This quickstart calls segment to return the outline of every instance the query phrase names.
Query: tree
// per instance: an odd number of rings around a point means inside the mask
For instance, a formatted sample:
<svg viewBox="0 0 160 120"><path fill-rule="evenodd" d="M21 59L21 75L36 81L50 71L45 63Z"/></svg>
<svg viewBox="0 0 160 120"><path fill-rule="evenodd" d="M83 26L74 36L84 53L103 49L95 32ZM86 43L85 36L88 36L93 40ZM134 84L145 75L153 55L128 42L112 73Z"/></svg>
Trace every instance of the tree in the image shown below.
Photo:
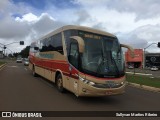
<svg viewBox="0 0 160 120"><path fill-rule="evenodd" d="M13 56L11 53L7 55L9 56L8 57L12 58Z"/></svg>
<svg viewBox="0 0 160 120"><path fill-rule="evenodd" d="M13 53L13 56L16 57L20 54L18 53Z"/></svg>
<svg viewBox="0 0 160 120"><path fill-rule="evenodd" d="M30 46L26 46L26 49L25 47L22 51L21 49L20 55L24 58L28 58L29 54Z"/></svg>

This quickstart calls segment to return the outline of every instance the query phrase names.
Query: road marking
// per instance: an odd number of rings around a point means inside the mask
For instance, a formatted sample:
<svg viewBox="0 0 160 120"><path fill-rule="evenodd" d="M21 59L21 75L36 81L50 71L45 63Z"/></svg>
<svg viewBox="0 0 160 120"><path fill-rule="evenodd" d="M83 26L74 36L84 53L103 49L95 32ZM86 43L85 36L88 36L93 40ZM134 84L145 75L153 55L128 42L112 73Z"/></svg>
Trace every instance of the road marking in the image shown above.
<svg viewBox="0 0 160 120"><path fill-rule="evenodd" d="M0 71L1 70L6 66L6 62L4 65L3 63L0 67Z"/></svg>
<svg viewBox="0 0 160 120"><path fill-rule="evenodd" d="M19 67L17 66L6 66L9 67Z"/></svg>
<svg viewBox="0 0 160 120"><path fill-rule="evenodd" d="M140 73L136 73L134 74L144 75L149 76L153 74L150 74ZM127 72L125 73L133 74L135 73L134 72Z"/></svg>

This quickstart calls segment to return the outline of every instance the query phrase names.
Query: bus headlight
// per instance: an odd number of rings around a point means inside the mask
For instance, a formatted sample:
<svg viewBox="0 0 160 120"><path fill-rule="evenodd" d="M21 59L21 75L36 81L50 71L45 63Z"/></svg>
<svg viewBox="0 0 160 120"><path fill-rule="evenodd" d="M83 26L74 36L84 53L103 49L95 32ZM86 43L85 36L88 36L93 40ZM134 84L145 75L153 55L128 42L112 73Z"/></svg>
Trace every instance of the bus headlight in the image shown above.
<svg viewBox="0 0 160 120"><path fill-rule="evenodd" d="M123 83L125 82L121 82L121 85L125 84Z"/></svg>
<svg viewBox="0 0 160 120"><path fill-rule="evenodd" d="M90 80L89 85L91 85L91 86L95 85L95 83L91 81Z"/></svg>
<svg viewBox="0 0 160 120"><path fill-rule="evenodd" d="M80 81L82 81L82 82L91 86L95 85L95 83L89 80L87 80L79 76L78 76Z"/></svg>

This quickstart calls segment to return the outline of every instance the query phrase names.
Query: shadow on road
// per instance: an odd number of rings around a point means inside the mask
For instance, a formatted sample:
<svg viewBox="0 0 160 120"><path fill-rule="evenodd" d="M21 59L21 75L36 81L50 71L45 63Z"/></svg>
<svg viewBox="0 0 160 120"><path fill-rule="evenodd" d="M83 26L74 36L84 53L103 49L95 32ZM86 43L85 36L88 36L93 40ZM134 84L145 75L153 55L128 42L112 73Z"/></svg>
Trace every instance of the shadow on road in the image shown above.
<svg viewBox="0 0 160 120"><path fill-rule="evenodd" d="M74 100L74 101L79 103L80 102L86 104L116 104L120 102L117 98L118 96L122 96L123 95L110 96L94 97L78 97L73 93L71 93L71 92L67 90L63 93L60 93L58 90L56 85L54 85L56 84L40 76L36 78L38 79L37 80L42 82L48 86L54 88L52 89L57 90L57 93L58 91L61 96L62 94L64 98L65 96L64 100L65 98Z"/></svg>

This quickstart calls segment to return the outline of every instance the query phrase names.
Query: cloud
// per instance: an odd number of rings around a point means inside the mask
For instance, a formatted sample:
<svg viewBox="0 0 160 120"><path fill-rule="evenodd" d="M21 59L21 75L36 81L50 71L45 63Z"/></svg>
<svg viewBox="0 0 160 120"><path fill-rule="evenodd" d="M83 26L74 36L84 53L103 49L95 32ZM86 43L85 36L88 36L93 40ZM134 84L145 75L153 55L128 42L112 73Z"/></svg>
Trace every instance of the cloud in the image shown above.
<svg viewBox="0 0 160 120"><path fill-rule="evenodd" d="M19 51L27 45L30 45L31 42L36 40L40 37L46 34L51 31L55 30L55 29L64 25L64 23L56 20L50 15L48 13L42 12L40 14L35 9L30 6L26 6L26 4L22 3L13 4L13 2L8 0L4 0L0 1L0 43L5 44L6 44L23 40L25 42L25 46L17 46L17 44L12 44L7 47L14 51ZM34 13L38 13L38 14L34 14ZM1 47L0 49L1 51Z"/></svg>
<svg viewBox="0 0 160 120"><path fill-rule="evenodd" d="M156 44L159 42L160 42L160 33L159 35L160 31L160 26L159 24L157 25L148 25L142 26L138 28L137 28L129 33L125 34L118 33L117 35L120 40L121 43L125 43L129 44L135 48L139 48L143 49L147 47L146 51L153 52L160 52L160 50L157 46ZM152 45L151 44L153 43L156 43ZM152 46L148 47L150 45Z"/></svg>
<svg viewBox="0 0 160 120"><path fill-rule="evenodd" d="M23 40L25 41L25 45L29 45L33 41L49 32L54 30L64 25L72 24L86 26L106 31L117 35L121 42L132 45L136 48L143 48L152 42L157 42L160 38L159 32L160 22L160 8L159 9L160 1L158 0L147 0L143 1L137 0L120 0L122 1L116 0L70 0L69 3L64 1L61 5L60 1L57 7L55 3L54 4L48 0L46 5L44 4L43 10L37 9L22 2L14 4L11 0L0 0L0 43L4 43L6 44L11 42ZM19 48L13 49L20 51L21 46ZM16 47L13 44L12 48ZM150 50L151 46L148 50Z"/></svg>
<svg viewBox="0 0 160 120"><path fill-rule="evenodd" d="M42 13L41 15L36 22L33 23L32 26L31 26L33 30L37 32L38 35L39 33L39 37L41 35L43 35L60 27L64 25L65 24L59 21L57 21L52 17L48 14L46 13Z"/></svg>
<svg viewBox="0 0 160 120"><path fill-rule="evenodd" d="M47 13L43 13L39 16L37 16L32 13L27 13L29 14L26 14L21 17L16 17L15 19L17 22L22 24L27 23L27 24L32 32L35 31L33 32L37 34L37 36L38 36L48 33L48 32L53 30L63 25L64 24L60 22L55 20L54 18Z"/></svg>
<svg viewBox="0 0 160 120"><path fill-rule="evenodd" d="M7 13L5 12L9 11L9 9L11 5L11 3L7 0L1 0L0 3L0 13L2 14L3 13Z"/></svg>
<svg viewBox="0 0 160 120"><path fill-rule="evenodd" d="M146 0L143 2L140 0L123 0L120 2L117 0L113 0L113 4L114 2L113 6L109 7L112 9L115 9L121 12L127 11L128 12L132 12L136 13L137 17L136 20L145 19L147 19L151 17L159 17L160 15L160 13L157 11L160 11L160 6L159 8L160 2L159 0Z"/></svg>
<svg viewBox="0 0 160 120"><path fill-rule="evenodd" d="M21 17L23 18L17 17L14 19L19 22L25 22L23 21L31 22L39 20L37 19L39 18L35 15L31 13L29 13L24 15Z"/></svg>
<svg viewBox="0 0 160 120"><path fill-rule="evenodd" d="M79 24L85 22L91 17L87 11L83 9L81 10L75 12L75 13L78 17L77 21L76 19L76 24Z"/></svg>
<svg viewBox="0 0 160 120"><path fill-rule="evenodd" d="M11 17L6 17L5 19L1 20L0 25L0 37L5 39L18 38L23 38L30 34L33 30L37 33L38 36L42 34L44 34L48 32L53 29L55 29L56 26L60 25L60 23L55 21L53 18L46 13L43 13L39 16L37 16L31 13L29 13L22 16L22 18L18 17L15 18L15 19ZM63 25L62 23L61 25Z"/></svg>
<svg viewBox="0 0 160 120"><path fill-rule="evenodd" d="M0 38L8 39L15 38L21 38L26 36L29 31L29 25L28 27L27 23L20 23L13 20L13 18L12 18L8 16L9 17L7 17L2 20L1 19L0 26L1 26L0 29L1 33L0 31Z"/></svg>
<svg viewBox="0 0 160 120"><path fill-rule="evenodd" d="M55 30L55 29L64 25L64 23L57 21L52 17L48 14L47 13L43 13L39 16L37 16L32 13L27 13L29 14L25 14L21 17L18 17L14 18L10 16L6 17L2 20L1 19L0 26L0 43L5 44L11 43L17 41L21 41L21 40L25 41L25 45L30 45L31 42L37 40L37 39L51 31ZM23 46L19 46L14 49L16 51L22 49L22 47L24 48L24 46ZM14 45L15 44L8 46L13 49L16 46Z"/></svg>
<svg viewBox="0 0 160 120"><path fill-rule="evenodd" d="M74 3L77 4L78 4L85 7L85 8L89 7L87 8L92 8L96 6L99 7L104 7L110 10L115 10L121 13L125 12L132 13L136 14L136 20L145 19L147 19L151 17L159 17L160 15L160 6L159 8L160 4L160 1L158 0L144 0L146 1L138 0L120 0L122 1L116 0L74 0Z"/></svg>

